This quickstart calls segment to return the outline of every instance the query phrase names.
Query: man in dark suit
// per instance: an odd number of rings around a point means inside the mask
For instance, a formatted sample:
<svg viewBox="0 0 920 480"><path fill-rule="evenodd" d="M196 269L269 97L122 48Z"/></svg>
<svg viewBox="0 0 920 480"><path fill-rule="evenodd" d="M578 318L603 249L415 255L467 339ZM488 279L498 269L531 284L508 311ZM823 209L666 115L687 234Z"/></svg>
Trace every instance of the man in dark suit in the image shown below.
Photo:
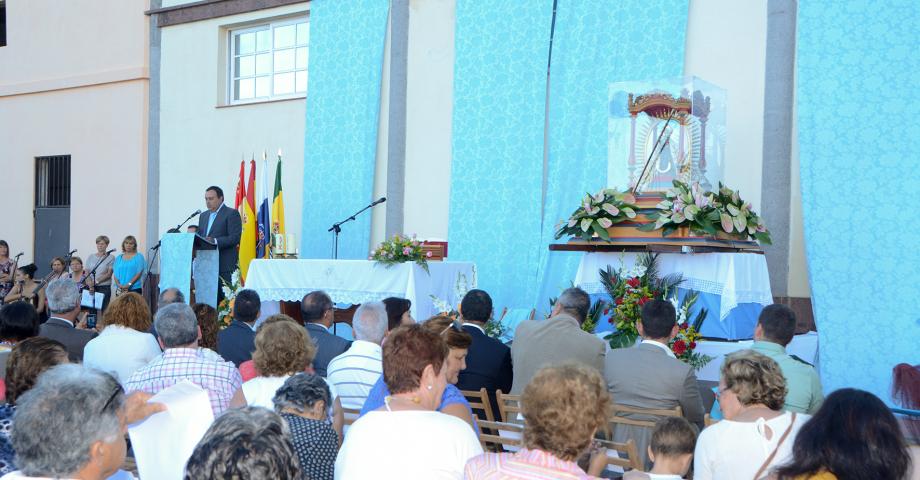
<svg viewBox="0 0 920 480"><path fill-rule="evenodd" d="M678 331L675 308L669 301L653 300L643 306L637 329L643 341L635 347L612 349L606 356L605 378L615 403L650 409L672 409L679 405L685 418L702 429L704 412L696 376L692 367L676 358L668 345ZM640 426L618 425L614 432L614 441L621 442L631 439L635 441L639 455L644 462L647 458L647 450L651 437L651 429ZM624 416L642 420L658 420L652 416L635 414Z"/></svg>
<svg viewBox="0 0 920 480"><path fill-rule="evenodd" d="M497 389L509 394L512 385L513 373L511 355L511 349L500 341L486 335L484 327L491 317L493 309L492 301L488 293L482 290L475 289L467 292L460 305L460 312L463 323L462 329L472 336L472 343L468 349L466 360L466 368L459 373L459 380L456 386L461 390L469 390L478 391L482 388L486 388L494 415L498 415L498 406L495 394Z"/></svg>
<svg viewBox="0 0 920 480"><path fill-rule="evenodd" d="M334 320L334 306L330 297L324 291L314 291L304 296L301 303L302 318L305 323L305 327L318 349L313 362L313 367L317 375L326 377L328 364L334 358L348 350L352 342L346 340L333 334L330 330Z"/></svg>
<svg viewBox="0 0 920 480"><path fill-rule="evenodd" d="M69 279L62 278L50 282L46 288L46 297L51 316L48 321L40 326L39 336L58 341L65 345L71 362L82 362L85 345L98 335L95 331L83 329L86 323L77 321L80 311L80 293L77 284ZM79 323L80 328L74 327Z"/></svg>
<svg viewBox="0 0 920 480"><path fill-rule="evenodd" d="M238 211L224 205L224 197L222 189L216 186L211 186L206 189L205 198L207 210L200 215L198 225L198 233L210 241L216 242L219 253L219 277L228 283L231 281L232 274L238 265L238 248L242 232L242 221ZM218 299L223 299L222 288L218 288Z"/></svg>
<svg viewBox="0 0 920 480"><path fill-rule="evenodd" d="M234 300L233 317L231 324L219 332L217 341L219 354L227 361L233 362L238 369L242 362L250 360L255 349L254 341L255 335L255 323L259 316L261 304L258 293L250 289L245 289L238 292Z"/></svg>

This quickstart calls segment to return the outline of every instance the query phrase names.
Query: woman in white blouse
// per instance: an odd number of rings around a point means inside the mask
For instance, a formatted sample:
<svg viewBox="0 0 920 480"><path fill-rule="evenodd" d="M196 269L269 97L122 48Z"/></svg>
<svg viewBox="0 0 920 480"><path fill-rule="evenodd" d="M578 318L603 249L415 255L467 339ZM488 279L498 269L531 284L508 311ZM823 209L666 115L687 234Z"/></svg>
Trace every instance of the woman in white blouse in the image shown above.
<svg viewBox="0 0 920 480"><path fill-rule="evenodd" d="M317 348L304 328L287 315L279 314L267 318L258 328L255 339L255 349L252 358L255 369L259 375L243 384L243 392L248 405L274 409L273 399L277 390L294 374L304 372L313 373L312 362L317 352ZM330 388L332 401L329 410L329 418L340 439L342 438L344 423L344 415L338 395L331 383L326 381Z"/></svg>
<svg viewBox="0 0 920 480"><path fill-rule="evenodd" d="M350 428L335 463L335 479L342 480L375 478L438 479L462 479L464 467L469 459L483 453L476 435L467 423L460 419L437 411L444 390L448 384L446 362L448 347L442 336L417 324L397 328L389 335L383 346L383 377L390 394L385 397L383 406L359 418Z"/></svg>
<svg viewBox="0 0 920 480"><path fill-rule="evenodd" d="M810 416L782 411L787 391L785 380L777 363L765 355L749 350L743 350L728 355L722 365L718 397L725 419L705 429L699 436L694 457L694 480L723 479L759 479L767 477L773 467L784 464L791 458L792 448L797 432Z"/></svg>
<svg viewBox="0 0 920 480"><path fill-rule="evenodd" d="M151 322L151 314L148 306L141 295L134 293L127 293L112 301L104 314L101 324L103 328L100 335L86 344L83 362L86 366L110 373L122 384L138 369L160 355L161 350L155 337L149 333Z"/></svg>

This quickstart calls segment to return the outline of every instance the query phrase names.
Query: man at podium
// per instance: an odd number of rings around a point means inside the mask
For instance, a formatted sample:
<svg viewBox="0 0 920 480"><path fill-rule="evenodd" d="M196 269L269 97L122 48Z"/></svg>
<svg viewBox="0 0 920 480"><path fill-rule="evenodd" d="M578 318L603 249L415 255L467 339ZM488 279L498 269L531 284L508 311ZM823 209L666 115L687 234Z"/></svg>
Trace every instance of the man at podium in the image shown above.
<svg viewBox="0 0 920 480"><path fill-rule="evenodd" d="M219 277L230 284L232 273L238 267L238 251L242 230L242 223L239 211L224 206L224 197L222 189L216 186L211 186L206 189L205 198L207 209L200 215L197 232L211 242L215 242L219 253ZM218 298L223 299L222 288L218 288Z"/></svg>

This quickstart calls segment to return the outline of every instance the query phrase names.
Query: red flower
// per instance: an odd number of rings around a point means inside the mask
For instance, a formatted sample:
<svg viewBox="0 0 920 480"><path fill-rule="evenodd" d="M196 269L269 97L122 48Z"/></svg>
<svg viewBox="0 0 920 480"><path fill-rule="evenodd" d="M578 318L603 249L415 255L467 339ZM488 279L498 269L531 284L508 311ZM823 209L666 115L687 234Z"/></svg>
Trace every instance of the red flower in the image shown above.
<svg viewBox="0 0 920 480"><path fill-rule="evenodd" d="M605 308L602 313L602 315L607 315L609 312L609 308Z"/></svg>
<svg viewBox="0 0 920 480"><path fill-rule="evenodd" d="M685 322L680 325L680 329L685 330L687 330L689 327L689 323L687 322Z"/></svg>
<svg viewBox="0 0 920 480"><path fill-rule="evenodd" d="M674 355L680 356L684 354L687 350L687 346L684 340L676 340L672 346L672 351L676 354Z"/></svg>
<svg viewBox="0 0 920 480"><path fill-rule="evenodd" d="M640 280L638 277L634 277L628 280L627 279L627 284L630 286L634 288L638 288L640 285Z"/></svg>
<svg viewBox="0 0 920 480"><path fill-rule="evenodd" d="M690 348L691 350L695 349L697 344L695 343L697 342L691 342L690 344Z"/></svg>
<svg viewBox="0 0 920 480"><path fill-rule="evenodd" d="M615 299L615 304L617 305L621 305L623 303L623 299L622 297Z"/></svg>
<svg viewBox="0 0 920 480"><path fill-rule="evenodd" d="M647 302L651 300L651 299L647 297L643 297L638 302L640 306L644 306Z"/></svg>

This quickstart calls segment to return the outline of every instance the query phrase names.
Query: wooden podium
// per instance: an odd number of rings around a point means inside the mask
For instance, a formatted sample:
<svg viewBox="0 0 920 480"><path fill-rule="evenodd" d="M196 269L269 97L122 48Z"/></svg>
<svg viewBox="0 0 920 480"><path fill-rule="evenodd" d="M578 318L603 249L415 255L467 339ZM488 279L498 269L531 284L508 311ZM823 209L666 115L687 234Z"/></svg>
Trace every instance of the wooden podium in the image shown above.
<svg viewBox="0 0 920 480"><path fill-rule="evenodd" d="M219 257L216 245L209 242L199 235L191 233L167 233L161 241L161 254L159 287L160 291L169 288L178 288L192 304L192 279L194 279L194 302L208 304L217 309L217 294L219 286Z"/></svg>

